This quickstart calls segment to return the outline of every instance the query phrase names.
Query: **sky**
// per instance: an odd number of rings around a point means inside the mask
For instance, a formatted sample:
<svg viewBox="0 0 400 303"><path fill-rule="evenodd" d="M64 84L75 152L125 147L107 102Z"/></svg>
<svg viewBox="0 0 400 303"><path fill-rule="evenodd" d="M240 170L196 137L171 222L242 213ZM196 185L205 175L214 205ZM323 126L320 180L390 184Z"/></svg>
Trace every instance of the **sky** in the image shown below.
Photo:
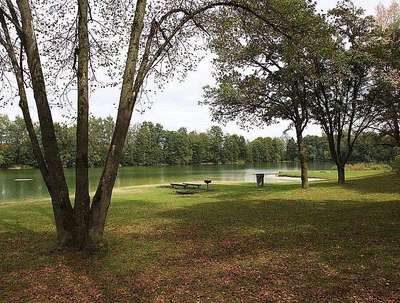
<svg viewBox="0 0 400 303"><path fill-rule="evenodd" d="M202 99L203 87L207 85L213 85L215 82L212 76L213 67L208 56L199 63L197 69L189 74L183 82L177 81L173 81L166 85L162 91L150 96L151 100L141 107L147 109L143 112L135 112L133 116L132 123L140 123L144 121L151 121L163 125L165 129L174 130L185 127L190 131L205 131L213 125L218 125L211 121L211 116L207 107L198 104ZM119 92L117 89L108 88L97 90L91 97L91 115L105 117L110 115L115 117L116 113L116 108L114 104L118 104ZM282 122L263 128L258 127L251 130L243 130L233 122L221 127L227 133L244 135L249 141L259 136L266 137L280 137L290 124L282 120ZM367 14L374 14L376 6L381 3L387 6L392 0L354 0L355 4L365 9ZM335 6L336 0L318 0L319 9L326 10ZM305 134L321 134L321 129L317 126L309 126ZM19 113L15 107L6 109L6 114L12 117ZM61 119L59 113L55 113L55 120ZM289 131L288 134L294 136L293 131Z"/></svg>

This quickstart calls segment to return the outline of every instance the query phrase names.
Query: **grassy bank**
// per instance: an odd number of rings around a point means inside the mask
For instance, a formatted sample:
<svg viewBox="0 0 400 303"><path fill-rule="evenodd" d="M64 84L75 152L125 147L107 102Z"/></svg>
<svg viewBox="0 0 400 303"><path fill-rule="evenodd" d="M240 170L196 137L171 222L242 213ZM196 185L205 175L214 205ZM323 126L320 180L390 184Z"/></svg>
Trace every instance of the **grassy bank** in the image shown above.
<svg viewBox="0 0 400 303"><path fill-rule="evenodd" d="M389 169L381 170L366 169L364 170L346 170L346 178L352 180L350 179L354 179L374 176L391 173ZM334 169L330 170L309 170L309 178L317 178L327 180L337 180L337 171ZM296 170L291 170L289 171L280 171L279 174L280 177L300 177L300 171Z"/></svg>
<svg viewBox="0 0 400 303"><path fill-rule="evenodd" d="M400 178L386 172L375 171L362 175L350 174L351 179L346 186L336 185L334 181L320 182L305 192L295 184L277 184L258 189L252 184L214 186L212 191L189 196L177 196L171 189L159 187L136 187L118 191L114 197L107 228L108 253L89 257L73 252L61 253L54 249L54 232L51 209L47 201L0 204L0 302L243 302L397 302L400 298ZM322 178L319 172L313 175Z"/></svg>

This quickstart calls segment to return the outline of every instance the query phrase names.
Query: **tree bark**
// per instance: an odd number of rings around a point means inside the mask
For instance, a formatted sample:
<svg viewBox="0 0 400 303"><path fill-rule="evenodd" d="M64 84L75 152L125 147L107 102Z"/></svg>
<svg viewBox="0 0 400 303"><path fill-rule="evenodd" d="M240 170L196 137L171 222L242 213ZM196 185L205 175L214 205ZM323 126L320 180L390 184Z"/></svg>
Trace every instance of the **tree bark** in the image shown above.
<svg viewBox="0 0 400 303"><path fill-rule="evenodd" d="M0 42L5 48L12 64L14 74L16 78L17 85L20 98L19 106L21 109L28 134L31 142L32 148L37 164L47 188L52 201L53 209L55 208L58 202L54 190L52 183L42 151L36 134L30 113L28 104L28 100L24 83L23 74L23 61L20 57L20 63L18 62L14 47L12 43L8 28L3 15L0 14L0 22L2 26L5 37L3 38L6 40L0 40ZM62 229L62 226L57 226L57 230Z"/></svg>
<svg viewBox="0 0 400 303"><path fill-rule="evenodd" d="M128 52L121 93L117 118L112 140L104 169L97 188L96 193L93 199L90 216L90 236L94 239L98 239L102 237L104 230L107 214L111 199L112 193L116 178L121 157L137 96L134 88L136 69L138 61L140 40L143 30L146 5L147 0L137 0L136 9L134 21L132 25Z"/></svg>
<svg viewBox="0 0 400 303"><path fill-rule="evenodd" d="M49 177L52 181L52 197L53 207L58 238L60 244L65 245L71 242L73 238L74 220L72 206L70 202L69 194L61 160L59 154L52 116L48 101L42 67L33 24L31 8L28 0L17 1L21 17L22 29L22 40L24 48L26 52L29 71L31 76L34 95L39 119L43 145L44 156L48 169Z"/></svg>
<svg viewBox="0 0 400 303"><path fill-rule="evenodd" d="M75 237L76 245L80 247L84 247L88 239L88 230L90 206L89 186L88 153L89 95L88 74L89 52L88 14L88 0L78 0L78 10L79 14L78 29L79 42L78 57L77 88L78 86L77 97L77 126L76 137L77 141L76 156L76 185L74 209L75 229Z"/></svg>
<svg viewBox="0 0 400 303"><path fill-rule="evenodd" d="M26 91L24 84L23 74L22 57L19 64L17 58L17 57L9 32L4 16L0 13L0 22L3 29L4 35L4 41L0 40L0 42L5 48L12 64L14 74L16 79L20 100L19 105L22 111L24 120L28 133L32 145L32 149L39 168L46 185L50 192L50 180L48 172L46 165L40 146L38 139L36 135L31 116L29 111L28 102Z"/></svg>
<svg viewBox="0 0 400 303"><path fill-rule="evenodd" d="M0 15L0 22L4 31L5 39L0 41L6 49L12 65L18 88L20 99L19 105L22 111L25 123L32 146L32 149L39 168L51 198L53 209L55 211L59 202L55 193L53 184L49 174L45 160L34 128L29 110L27 96L23 78L23 74L22 57L19 64L16 56L14 47L11 40L6 22L3 15ZM61 220L56 220L56 226L58 234L58 238L60 239L65 238L62 224L60 224Z"/></svg>
<svg viewBox="0 0 400 303"><path fill-rule="evenodd" d="M301 176L302 188L306 190L309 186L308 173L308 160L306 146L304 142L302 131L301 129L297 128L296 131L298 149L298 153L301 169Z"/></svg>
<svg viewBox="0 0 400 303"><path fill-rule="evenodd" d="M393 121L394 135L395 141L397 146L400 147L400 127L399 118L397 112L395 112L393 114ZM395 109L393 110L395 111Z"/></svg>
<svg viewBox="0 0 400 303"><path fill-rule="evenodd" d="M338 181L339 184L345 184L345 165L339 164L337 164Z"/></svg>

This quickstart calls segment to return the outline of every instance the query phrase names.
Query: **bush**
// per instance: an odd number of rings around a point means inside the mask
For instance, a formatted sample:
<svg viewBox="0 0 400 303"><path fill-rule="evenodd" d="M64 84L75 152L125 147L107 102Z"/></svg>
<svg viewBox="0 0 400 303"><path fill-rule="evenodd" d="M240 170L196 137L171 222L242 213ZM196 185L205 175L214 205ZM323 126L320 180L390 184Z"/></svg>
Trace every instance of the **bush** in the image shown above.
<svg viewBox="0 0 400 303"><path fill-rule="evenodd" d="M393 161L391 163L392 170L398 174L400 174L400 155L397 155Z"/></svg>

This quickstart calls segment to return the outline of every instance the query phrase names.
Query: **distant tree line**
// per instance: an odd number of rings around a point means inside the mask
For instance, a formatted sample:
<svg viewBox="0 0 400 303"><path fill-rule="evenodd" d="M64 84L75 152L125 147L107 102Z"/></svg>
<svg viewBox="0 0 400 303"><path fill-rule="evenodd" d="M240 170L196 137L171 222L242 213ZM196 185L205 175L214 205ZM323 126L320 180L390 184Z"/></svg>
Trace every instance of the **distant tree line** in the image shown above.
<svg viewBox="0 0 400 303"><path fill-rule="evenodd" d="M224 134L220 126L213 126L206 132L188 132L186 128L181 128L176 131L165 130L162 125L149 122L144 123L130 127L123 154L122 165L127 166L187 165L209 164L260 163L298 160L297 144L295 139L286 136L280 138L260 137L250 141L241 136L234 134ZM0 116L0 166L5 168L18 165L37 166L32 151L28 135L22 118L18 117L14 120L10 120L7 116ZM89 125L89 166L94 167L100 167L105 163L110 140L115 122L111 117L105 118L97 118L91 117ZM386 162L391 160L393 156L393 149L390 145L382 144L382 136L372 132L364 133L355 146L352 158L352 162ZM60 147L61 156L64 167L75 167L76 125L56 124L56 133ZM322 136L306 136L303 141L307 147L308 159L312 161L331 161L327 139Z"/></svg>

